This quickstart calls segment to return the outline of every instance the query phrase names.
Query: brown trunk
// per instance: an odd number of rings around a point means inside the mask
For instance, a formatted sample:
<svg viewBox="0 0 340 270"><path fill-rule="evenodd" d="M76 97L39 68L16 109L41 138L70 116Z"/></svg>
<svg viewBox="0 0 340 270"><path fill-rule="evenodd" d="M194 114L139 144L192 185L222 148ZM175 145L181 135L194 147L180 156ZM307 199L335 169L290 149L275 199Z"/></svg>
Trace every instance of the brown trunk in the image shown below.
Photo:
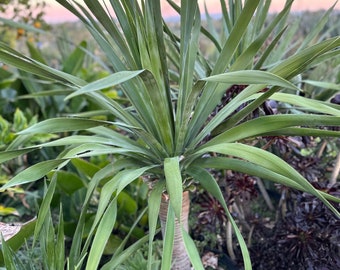
<svg viewBox="0 0 340 270"><path fill-rule="evenodd" d="M180 225L176 218L175 225L175 229L174 242L172 258L172 270L190 270L191 266L189 258L185 249L184 243L182 237ZM182 224L186 231L188 231L188 225L189 209L190 203L189 192L185 191L183 194L183 202L181 220ZM160 218L163 237L164 237L164 233L168 207L169 203L169 198L166 196L162 196L162 200L160 210L160 215L159 213Z"/></svg>

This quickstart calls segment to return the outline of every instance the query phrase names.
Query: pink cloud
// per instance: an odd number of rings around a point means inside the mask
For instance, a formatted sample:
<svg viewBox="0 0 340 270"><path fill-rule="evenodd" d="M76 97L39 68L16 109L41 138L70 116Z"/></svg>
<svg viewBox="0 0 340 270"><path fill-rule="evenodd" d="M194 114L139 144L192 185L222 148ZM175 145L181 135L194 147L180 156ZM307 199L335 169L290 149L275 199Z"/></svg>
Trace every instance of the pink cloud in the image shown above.
<svg viewBox="0 0 340 270"><path fill-rule="evenodd" d="M77 20L76 16L71 13L71 12L67 10L55 1L46 1L48 2L48 6L46 9L46 13L45 17L46 21L50 22L51 23L56 23L66 21L75 21Z"/></svg>
<svg viewBox="0 0 340 270"><path fill-rule="evenodd" d="M49 0L48 3L49 8L46 11L46 21L53 23L65 21L74 21L78 19L70 12L65 9L59 4L52 0ZM304 11L302 10L314 11L322 9L328 9L334 4L335 0L295 0L292 7L292 11ZM207 5L209 13L219 13L220 0L199 0L200 8L202 12L204 9L204 1ZM271 11L276 12L280 11L283 7L285 2L284 0L272 0ZM177 14L169 5L163 2L162 6L163 12L166 16L173 16ZM340 2L336 4L336 9L340 10ZM180 1L178 0L174 2L180 3Z"/></svg>

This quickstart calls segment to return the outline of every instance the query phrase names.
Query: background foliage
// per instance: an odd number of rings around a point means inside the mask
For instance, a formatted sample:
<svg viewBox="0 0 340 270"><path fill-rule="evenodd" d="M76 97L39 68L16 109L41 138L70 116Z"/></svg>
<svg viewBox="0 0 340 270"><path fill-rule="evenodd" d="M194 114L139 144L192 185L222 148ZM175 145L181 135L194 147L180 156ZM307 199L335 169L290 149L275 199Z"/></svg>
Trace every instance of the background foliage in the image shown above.
<svg viewBox="0 0 340 270"><path fill-rule="evenodd" d="M89 84L108 77L120 64L119 60L110 58L110 50L119 51L116 47L105 52L95 29L98 25L93 21L87 26L97 38L98 44L89 39L86 31L79 24L59 26L54 31L56 40L52 42L49 35L45 41L43 35L39 34L39 44L27 37L21 37L10 44L26 44L24 51L30 54L32 59L63 72L62 77L58 74L42 77L4 65L1 70L1 134L2 150L12 150L47 143L44 147L32 153L30 148L21 151L21 155L10 162L2 163L1 183L6 183L23 169L38 163L46 165L46 181L22 181L1 193L1 202L5 208L4 221L29 220L40 210L33 240L18 253L14 253L3 243L4 262L15 269L24 269L26 258L44 258L40 265L28 264L31 269L35 267L63 269L67 257L67 265L78 267L82 265L91 240L99 242L93 230L105 229L99 223L97 212L106 210L104 217L115 216L111 231L106 232L108 239L100 255L100 266L109 267L113 265L130 269L159 269L161 262L163 245L155 241L154 254L150 257L150 245L144 244L149 240L144 235L150 231L149 187L154 185L154 179L150 174L140 177L146 168L136 169L135 161L121 156L119 151L100 147L78 149L61 141L48 144L52 139L74 138L83 139L92 132L91 142L106 143L110 136L136 150L136 144L123 140L116 132L125 136L134 127L117 125L106 128L117 120L116 116L110 114L90 95L83 95L64 101L65 97L75 91L65 81ZM317 269L319 263L330 269L339 263L336 244L338 223L334 215L317 198L284 186L262 181L259 177L217 167L219 154L211 154L218 159L209 172L216 180L223 199L241 231L249 249L253 267L259 269L311 266ZM231 104L229 123L244 123L240 119L252 120L264 115L291 114L304 114L306 109L300 105L308 99L316 102L307 105L307 113L314 105L318 113L339 113L338 101L340 76L338 46L334 46L334 57L325 56L326 60L312 64L300 77L290 78L302 90L295 97L297 104L287 94L295 92L285 88L269 102L247 111L244 101L236 103L235 98L246 89L247 83L229 83L215 108L207 114L207 122L216 117L227 104ZM338 184L328 185L337 164L336 158L339 151L339 140L334 138L311 136L318 131L310 130L297 136L290 136L289 129L287 133L240 138L242 143L269 151L285 160L319 190L338 197ZM193 182L187 181L184 186L192 191L193 212L190 232L202 257L208 250L218 255L221 268L241 265L243 260L221 201L208 194L197 181ZM311 43L338 36L337 30L338 14L334 13L327 22L328 14L318 13L295 17L291 14L288 21L292 25L284 31L284 27L272 32L265 44L258 49L258 58L271 51L267 59L259 58L263 65L249 64L256 70L260 67L273 70L280 62L306 47ZM196 64L195 74L210 74L221 55L221 43L228 41L227 27L220 21L208 20L204 24L206 32L212 35L200 40L202 54ZM99 89L104 95L129 111L135 112L131 99L117 83L110 82ZM171 98L176 100L181 84L193 84L188 77L186 82L177 60L170 57ZM113 203L103 206L101 200L106 184L119 176L131 178L130 184L123 189L115 190ZM249 45L255 46L250 33L237 48L236 53L230 62L236 70ZM94 121L79 124L80 128L59 128L65 120L58 118L65 115L86 118ZM139 55L133 60L127 52L125 62L137 62L152 71L157 70L145 55ZM76 154L63 170L49 171L61 164L60 157L72 155L72 148ZM59 123L51 125L55 132L34 124L51 118L61 119ZM170 52L184 49L172 44L181 37L168 34L166 42ZM202 140L202 145L226 128L223 124ZM169 23L169 27L187 39L180 25ZM322 127L327 135L335 135L339 127ZM286 250L291 256L288 260L277 256L277 250ZM273 45L280 36L284 37L275 50L270 51L270 41ZM29 127L37 128L37 132L17 134ZM126 259L137 249L129 266ZM239 17L241 11L236 4L234 12ZM234 137L241 128L229 133ZM32 28L25 28L33 33L38 33ZM11 28L16 24L5 21ZM339 209L338 203L332 203L333 207ZM111 27L110 23L102 22L104 26ZM141 49L149 45L139 43ZM268 17L268 23L276 18ZM310 31L318 27L318 33ZM200 139L194 139L193 144L198 143ZM91 256L99 256L91 250ZM142 40L147 41L147 32ZM152 119L144 119L150 124ZM84 228L79 227L79 219ZM80 241L84 245L80 251ZM115 164L113 173L111 163ZM112 122L94 122L98 120ZM104 128L95 126L104 124ZM164 130L155 130L156 134ZM90 89L80 88L85 92Z"/></svg>

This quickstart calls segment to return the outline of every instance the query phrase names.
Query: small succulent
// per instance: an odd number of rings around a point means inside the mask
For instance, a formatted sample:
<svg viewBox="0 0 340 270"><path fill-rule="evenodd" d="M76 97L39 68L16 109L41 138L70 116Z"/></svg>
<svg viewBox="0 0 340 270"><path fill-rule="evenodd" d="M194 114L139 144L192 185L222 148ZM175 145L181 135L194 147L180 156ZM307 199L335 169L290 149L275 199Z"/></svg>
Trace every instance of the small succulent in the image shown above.
<svg viewBox="0 0 340 270"><path fill-rule="evenodd" d="M263 231L251 248L251 252L254 264L254 269L301 269L316 270L321 269L325 270L340 269L339 235L340 237L340 221L329 212L319 200L305 193L299 192L296 195L296 201L295 208L288 211L286 217L278 221L272 231L270 236L265 236L265 231L264 226L258 225L257 231ZM313 184L316 188L333 195L340 195L340 190L339 185L328 188L324 182ZM333 205L339 209L340 205Z"/></svg>

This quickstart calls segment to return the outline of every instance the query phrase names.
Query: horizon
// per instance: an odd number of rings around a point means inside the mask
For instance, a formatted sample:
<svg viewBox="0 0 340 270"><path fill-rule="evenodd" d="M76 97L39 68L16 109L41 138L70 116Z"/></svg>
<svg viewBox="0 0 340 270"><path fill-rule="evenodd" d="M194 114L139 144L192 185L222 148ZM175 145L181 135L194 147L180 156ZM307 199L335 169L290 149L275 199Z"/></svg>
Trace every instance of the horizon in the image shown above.
<svg viewBox="0 0 340 270"><path fill-rule="evenodd" d="M77 17L67 10L54 0L46 0L47 6L46 10L46 14L44 18L48 23L57 23L77 21ZM312 11L316 11L329 9L336 1L334 0L294 0L292 7L292 12ZM209 0L209 3L206 3L209 14L220 14L219 5L220 7L219 0ZM174 17L178 15L170 6L163 1L162 8L162 12L164 16L170 18ZM285 1L279 0L272 0L270 11L273 13L277 13L283 9ZM200 9L204 15L204 2L207 2L207 0L199 0ZM335 7L335 10L340 10L340 2L338 2Z"/></svg>

